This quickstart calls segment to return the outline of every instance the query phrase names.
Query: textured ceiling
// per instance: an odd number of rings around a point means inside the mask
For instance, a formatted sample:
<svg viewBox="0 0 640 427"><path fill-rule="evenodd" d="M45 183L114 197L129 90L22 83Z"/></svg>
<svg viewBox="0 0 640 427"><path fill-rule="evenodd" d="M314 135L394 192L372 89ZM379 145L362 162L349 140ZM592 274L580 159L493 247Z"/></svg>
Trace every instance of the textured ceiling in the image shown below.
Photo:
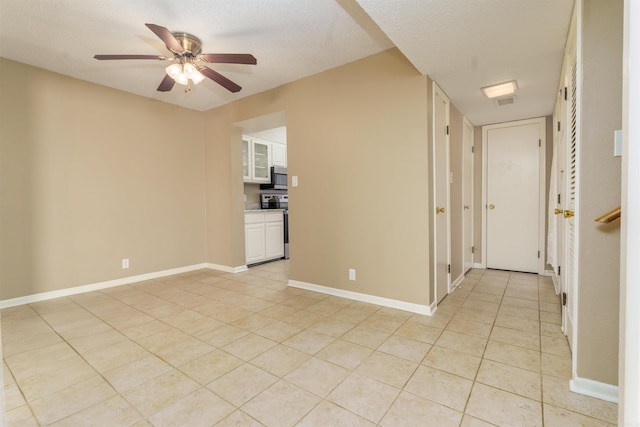
<svg viewBox="0 0 640 427"><path fill-rule="evenodd" d="M550 114L553 105L564 45L574 0L356 0L114 0L0 0L0 56L77 78L192 109L204 111L379 52L396 45L421 73L430 75L440 85L460 111L476 125ZM95 61L93 54L135 54L168 55L167 47L146 27L145 22L161 25L173 31L191 32L202 40L204 53L251 53L258 59L258 65L217 64L212 67L244 88L234 95L211 81L205 81L186 94L178 84L170 93L156 92L168 62L146 61ZM482 97L479 87L516 78L520 88L516 105L500 107Z"/></svg>
<svg viewBox="0 0 640 427"><path fill-rule="evenodd" d="M362 7L420 72L430 76L443 90L460 111L475 125L548 115L552 112L574 0L404 0L397 2L386 0L357 0ZM516 103L498 108L495 102L484 97L479 88L516 79L518 86Z"/></svg>

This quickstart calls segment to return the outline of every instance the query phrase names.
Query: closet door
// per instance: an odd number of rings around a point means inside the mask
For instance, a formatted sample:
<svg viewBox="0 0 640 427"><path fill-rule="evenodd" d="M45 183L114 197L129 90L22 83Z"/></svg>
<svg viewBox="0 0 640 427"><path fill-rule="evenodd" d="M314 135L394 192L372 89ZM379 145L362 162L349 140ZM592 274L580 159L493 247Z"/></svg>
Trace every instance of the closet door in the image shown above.
<svg viewBox="0 0 640 427"><path fill-rule="evenodd" d="M563 281L564 287L563 291L566 295L563 300L567 302L563 307L564 332L567 336L570 347L574 349L576 304L577 264L577 243L578 237L576 231L575 211L578 197L578 182L577 178L579 155L578 136L577 65L574 55L570 69L567 108L568 106L568 138L566 150L565 169L566 173L565 196L565 206L563 214L565 219L564 234L566 274Z"/></svg>
<svg viewBox="0 0 640 427"><path fill-rule="evenodd" d="M546 214L544 199L544 172L544 152L545 118L541 118L483 126L483 149L485 169L485 256L487 268L535 273L540 273L542 250L544 243L544 219Z"/></svg>
<svg viewBox="0 0 640 427"><path fill-rule="evenodd" d="M434 211L435 271L436 285L435 294L438 303L450 292L450 219L449 215L450 179L449 154L449 114L450 104L448 98L437 85L433 82L433 145L434 197L435 213Z"/></svg>

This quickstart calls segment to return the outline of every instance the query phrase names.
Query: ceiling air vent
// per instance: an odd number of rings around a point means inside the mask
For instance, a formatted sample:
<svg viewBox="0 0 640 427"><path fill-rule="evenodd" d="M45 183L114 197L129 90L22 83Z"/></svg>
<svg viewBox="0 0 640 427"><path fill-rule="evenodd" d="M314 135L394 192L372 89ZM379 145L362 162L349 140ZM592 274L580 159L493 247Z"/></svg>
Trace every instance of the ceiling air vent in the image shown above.
<svg viewBox="0 0 640 427"><path fill-rule="evenodd" d="M516 97L515 95L513 96L505 97L497 99L495 99L495 102L498 107L513 104L516 102Z"/></svg>

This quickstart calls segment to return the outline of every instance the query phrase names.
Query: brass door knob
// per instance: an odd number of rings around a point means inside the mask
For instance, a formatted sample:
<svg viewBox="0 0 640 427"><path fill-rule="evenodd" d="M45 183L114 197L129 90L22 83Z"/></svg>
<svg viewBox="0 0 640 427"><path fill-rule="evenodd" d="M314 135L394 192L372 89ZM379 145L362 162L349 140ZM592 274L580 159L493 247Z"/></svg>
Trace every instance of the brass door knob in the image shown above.
<svg viewBox="0 0 640 427"><path fill-rule="evenodd" d="M564 218L569 218L574 216L576 214L572 211L568 210L564 210Z"/></svg>
<svg viewBox="0 0 640 427"><path fill-rule="evenodd" d="M440 213L444 213L445 212L445 208L442 208L436 207L436 214Z"/></svg>
<svg viewBox="0 0 640 427"><path fill-rule="evenodd" d="M470 208L469 205L464 205L464 209L467 210Z"/></svg>
<svg viewBox="0 0 640 427"><path fill-rule="evenodd" d="M491 204L488 206L490 207L488 208L493 210L495 207L495 205Z"/></svg>
<svg viewBox="0 0 640 427"><path fill-rule="evenodd" d="M555 215L562 214L565 212L561 209L556 209L558 208L554 209L554 213Z"/></svg>

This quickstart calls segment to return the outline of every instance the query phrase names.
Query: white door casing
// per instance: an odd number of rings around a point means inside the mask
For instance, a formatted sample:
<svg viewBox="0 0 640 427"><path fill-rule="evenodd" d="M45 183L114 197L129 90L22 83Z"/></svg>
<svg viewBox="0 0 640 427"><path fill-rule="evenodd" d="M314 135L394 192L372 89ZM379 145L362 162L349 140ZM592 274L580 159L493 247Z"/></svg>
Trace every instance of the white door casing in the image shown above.
<svg viewBox="0 0 640 427"><path fill-rule="evenodd" d="M474 196L473 192L474 184L474 131L473 126L465 117L463 120L463 166L462 170L463 214L463 222L462 220L463 232L462 256L463 262L463 273L465 273L473 267L474 261L473 249L474 243L473 239L474 233L473 225L474 211Z"/></svg>
<svg viewBox="0 0 640 427"><path fill-rule="evenodd" d="M483 252L483 267L544 274L546 256L544 244L546 235L545 222L546 215L545 206L545 165L546 123L545 118L532 119L486 126L483 127L483 216L482 220Z"/></svg>
<svg viewBox="0 0 640 427"><path fill-rule="evenodd" d="M432 167L434 175L434 234L435 278L436 282L435 291L435 301L439 302L450 292L450 216L449 202L450 182L449 151L449 99L434 81L433 86L433 163Z"/></svg>

